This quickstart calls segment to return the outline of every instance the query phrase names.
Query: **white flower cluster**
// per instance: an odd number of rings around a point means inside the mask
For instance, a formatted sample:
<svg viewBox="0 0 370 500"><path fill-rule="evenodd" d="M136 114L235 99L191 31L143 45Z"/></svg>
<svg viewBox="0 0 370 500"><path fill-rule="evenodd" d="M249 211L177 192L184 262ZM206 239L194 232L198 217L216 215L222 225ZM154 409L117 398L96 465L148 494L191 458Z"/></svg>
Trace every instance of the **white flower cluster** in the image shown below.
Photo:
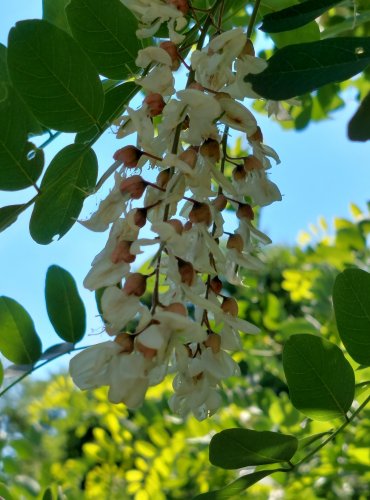
<svg viewBox="0 0 370 500"><path fill-rule="evenodd" d="M255 96L243 79L246 74L262 71L267 63L254 56L253 46L240 27L213 37L207 46L191 53L189 78L185 89L176 91L173 73L181 65L180 46L184 36L177 32L187 23L188 1L121 0L140 20L139 36L151 36L163 22L167 22L171 40L139 51L136 64L147 71L137 81L146 95L139 110L128 106L124 115L116 121L118 139L136 133L136 145L122 147L114 154L115 185L90 219L81 223L93 231L110 230L106 246L95 258L83 284L90 290L105 288L100 301L106 332L115 339L87 349L71 359L70 371L74 381L82 390L109 385L109 400L135 409L142 403L149 386L160 383L168 373L175 373L173 382L174 394L169 403L172 410L182 416L191 412L200 420L214 413L220 405L219 387L223 378L238 374L238 366L227 351L241 349L239 332L258 333L258 328L239 317L237 301L223 293L223 280L239 285L238 269L260 270L263 264L256 254L260 244L268 244L271 240L253 225L253 206L264 206L282 198L279 189L269 179L266 172L271 166L270 158L280 161L274 150L263 143L262 133L253 115L238 99ZM226 147L229 128L243 132L250 145L250 155L240 158L229 158ZM147 245L157 247L152 274L146 275L131 271L131 265ZM222 213L228 205L236 210L235 229L226 232ZM148 160L158 171L156 182L150 182L138 174ZM154 281L153 301L150 310L142 301L149 279ZM154 238L142 238L140 232L149 223ZM225 166L234 170L226 176ZM127 332L129 323L136 326Z"/></svg>

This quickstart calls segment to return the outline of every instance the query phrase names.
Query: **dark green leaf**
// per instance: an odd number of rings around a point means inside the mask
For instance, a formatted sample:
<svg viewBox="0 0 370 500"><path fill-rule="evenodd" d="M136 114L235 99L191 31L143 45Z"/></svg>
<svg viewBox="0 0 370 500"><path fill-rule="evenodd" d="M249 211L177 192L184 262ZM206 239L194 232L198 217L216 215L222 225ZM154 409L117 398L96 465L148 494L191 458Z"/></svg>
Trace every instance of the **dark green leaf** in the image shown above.
<svg viewBox="0 0 370 500"><path fill-rule="evenodd" d="M333 297L334 307L339 335L350 356L358 363L364 365L370 365L370 274L360 269L348 269L338 275L334 284Z"/></svg>
<svg viewBox="0 0 370 500"><path fill-rule="evenodd" d="M8 489L4 483L0 483L0 497L4 498L6 500L13 500L14 498L10 493Z"/></svg>
<svg viewBox="0 0 370 500"><path fill-rule="evenodd" d="M322 438L322 437L330 435L334 431L326 431L317 434L305 437L306 438L299 439L298 450L296 451L301 451Z"/></svg>
<svg viewBox="0 0 370 500"><path fill-rule="evenodd" d="M0 189L9 191L18 190L28 187L34 184L41 174L44 162L44 158L43 151L35 148L33 144L27 142L27 121L24 115L24 105L12 87L7 86L7 97L5 101L0 102ZM35 150L35 156L28 156L31 150Z"/></svg>
<svg viewBox="0 0 370 500"><path fill-rule="evenodd" d="M62 343L54 345L45 350L42 355L40 359L46 360L49 359L53 359L67 353L71 352L74 348L74 344L69 342L64 342L66 343Z"/></svg>
<svg viewBox="0 0 370 500"><path fill-rule="evenodd" d="M93 126L87 130L76 135L75 141L81 143L85 143L90 141L109 127L113 119L120 115L125 106L139 90L138 86L132 82L128 82L109 89L105 94L105 102L103 111L99 119L99 126Z"/></svg>
<svg viewBox="0 0 370 500"><path fill-rule="evenodd" d="M97 161L95 153L91 148L78 144L73 144L62 149L53 159L46 172L41 185L41 192L36 201L30 223L30 232L35 241L41 244L49 244L57 234L61 238L74 224L82 208L84 199L95 186L97 177Z"/></svg>
<svg viewBox="0 0 370 500"><path fill-rule="evenodd" d="M84 305L79 295L75 281L69 272L58 266L54 265L49 268L46 275L45 294L47 310L49 318L55 330L60 337L67 342L74 344L78 342L83 338L86 328L86 315Z"/></svg>
<svg viewBox="0 0 370 500"><path fill-rule="evenodd" d="M339 3L342 0L308 0L299 4L288 7L281 10L264 16L262 26L258 29L270 33L276 33L290 30L298 28L314 20L333 6Z"/></svg>
<svg viewBox="0 0 370 500"><path fill-rule="evenodd" d="M55 497L54 496L52 491L50 487L48 487L45 491L42 497L42 500L54 500Z"/></svg>
<svg viewBox="0 0 370 500"><path fill-rule="evenodd" d="M3 382L4 375L4 371L2 363L0 361L0 388Z"/></svg>
<svg viewBox="0 0 370 500"><path fill-rule="evenodd" d="M286 435L268 431L255 431L247 429L227 429L215 435L211 440L209 450L210 461L214 465L227 469L234 469L254 465L261 465L270 464L288 461L294 454L298 445L298 441L294 436Z"/></svg>
<svg viewBox="0 0 370 500"><path fill-rule="evenodd" d="M7 62L7 49L4 45L0 43L0 82L3 82L10 83L10 79L8 71Z"/></svg>
<svg viewBox="0 0 370 500"><path fill-rule="evenodd" d="M41 123L50 128L66 132L77 132L85 129L97 122L103 107L104 96L101 83L95 68L79 46L67 33L46 21L40 20L19 21L9 34L8 63L11 78L17 90Z"/></svg>
<svg viewBox="0 0 370 500"><path fill-rule="evenodd" d="M4 296L0 298L0 351L6 358L15 363L20 364L28 364L36 362L40 358L41 352L41 342L35 330L33 322L26 310L18 303L12 299Z"/></svg>
<svg viewBox="0 0 370 500"><path fill-rule="evenodd" d="M276 471L273 470L267 470L263 471L260 471L245 475L236 480L220 490L212 491L198 495L193 500L230 500L236 497L241 499L240 495L247 489L265 477L270 475Z"/></svg>
<svg viewBox="0 0 370 500"><path fill-rule="evenodd" d="M0 209L0 232L4 231L4 230L15 222L20 214L29 206L29 203L25 204L13 205L2 207Z"/></svg>
<svg viewBox="0 0 370 500"><path fill-rule="evenodd" d="M100 73L106 77L121 80L136 73L137 69L134 62L138 51L142 46L136 35L137 25L136 17L124 6L120 0L72 0L66 9L68 19L73 35L89 56Z"/></svg>
<svg viewBox="0 0 370 500"><path fill-rule="evenodd" d="M42 4L43 10L43 19L53 24L59 28L64 30L70 33L70 29L65 11L66 7L70 2L70 0L43 0Z"/></svg>
<svg viewBox="0 0 370 500"><path fill-rule="evenodd" d="M251 82L254 91L266 99L281 100L288 99L309 92L329 83L345 80L364 70L370 62L370 37L342 37L337 39L331 39L308 43L287 46L277 51L268 61L268 66L263 72L254 75L250 74L245 77L246 82Z"/></svg>
<svg viewBox="0 0 370 500"><path fill-rule="evenodd" d="M359 141L363 142L369 140L370 140L370 91L362 102L354 115L351 119L348 125L348 136L350 140L355 141Z"/></svg>
<svg viewBox="0 0 370 500"><path fill-rule="evenodd" d="M295 407L307 416L315 420L321 420L325 421L344 416L350 407L354 397L354 372L339 347L332 343L313 335L307 334L297 334L291 336L284 346L283 357L283 364L292 403Z"/></svg>

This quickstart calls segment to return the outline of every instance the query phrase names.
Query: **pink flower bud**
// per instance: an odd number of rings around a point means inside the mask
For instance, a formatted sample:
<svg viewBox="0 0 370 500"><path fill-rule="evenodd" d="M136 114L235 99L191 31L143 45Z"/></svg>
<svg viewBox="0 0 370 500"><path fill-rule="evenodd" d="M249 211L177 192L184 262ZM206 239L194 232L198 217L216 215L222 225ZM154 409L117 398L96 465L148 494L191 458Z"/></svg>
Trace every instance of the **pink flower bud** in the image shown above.
<svg viewBox="0 0 370 500"><path fill-rule="evenodd" d="M220 294L221 291L223 286L222 282L218 277L217 275L210 280L210 287L212 291L216 294Z"/></svg>
<svg viewBox="0 0 370 500"><path fill-rule="evenodd" d="M257 131L252 134L253 135L248 136L248 140L253 141L259 142L263 142L263 135L261 130L259 126L257 126Z"/></svg>
<svg viewBox="0 0 370 500"><path fill-rule="evenodd" d="M144 358L152 360L156 355L157 353L157 349L155 349L147 347L144 345L138 340L136 342L136 347L137 351L141 352L144 357Z"/></svg>
<svg viewBox="0 0 370 500"><path fill-rule="evenodd" d="M220 146L218 142L213 139L208 139L201 145L200 149L200 153L202 156L210 158L212 161L217 162L220 160Z"/></svg>
<svg viewBox="0 0 370 500"><path fill-rule="evenodd" d="M239 219L246 219L250 221L254 219L254 213L252 208L251 205L247 204L244 204L240 203L238 208L236 214Z"/></svg>
<svg viewBox="0 0 370 500"><path fill-rule="evenodd" d="M195 168L197 161L198 157L197 153L194 148L190 147L184 151L179 155L179 159L180 159L186 163L193 169Z"/></svg>
<svg viewBox="0 0 370 500"><path fill-rule="evenodd" d="M137 166L139 160L144 153L133 145L129 145L122 148L116 151L113 156L114 160L119 161L127 167L132 168Z"/></svg>
<svg viewBox="0 0 370 500"><path fill-rule="evenodd" d="M165 307L164 306L164 310L170 312L182 315L186 317L188 314L188 312L185 306L181 303L172 303Z"/></svg>
<svg viewBox="0 0 370 500"><path fill-rule="evenodd" d="M207 225L208 226L210 225L212 221L212 217L210 208L208 204L207 203L195 202L189 214L189 220L193 223L203 223Z"/></svg>
<svg viewBox="0 0 370 500"><path fill-rule="evenodd" d="M192 221L191 223L188 219L184 225L184 232L190 231L192 228Z"/></svg>
<svg viewBox="0 0 370 500"><path fill-rule="evenodd" d="M227 242L227 248L230 249L235 249L239 252L242 252L244 247L244 242L240 234L236 233L237 234L230 235Z"/></svg>
<svg viewBox="0 0 370 500"><path fill-rule="evenodd" d="M165 189L170 179L170 169L164 169L166 170L162 170L158 175L156 179L156 183L159 187Z"/></svg>
<svg viewBox="0 0 370 500"><path fill-rule="evenodd" d="M131 273L126 277L125 283L123 287L123 291L128 295L134 295L140 298L144 294L146 290L146 286L147 276L145 276L140 273Z"/></svg>
<svg viewBox="0 0 370 500"><path fill-rule="evenodd" d="M176 8L184 15L185 15L188 13L189 9L189 5L187 0L167 0L167 3L174 6Z"/></svg>
<svg viewBox="0 0 370 500"><path fill-rule="evenodd" d="M181 279L181 282L186 284L190 287L194 282L196 274L193 266L191 263L181 260L183 259L178 259L178 268Z"/></svg>
<svg viewBox="0 0 370 500"><path fill-rule="evenodd" d="M204 91L204 87L199 83L195 81L191 83L187 88L189 89L193 89L197 90Z"/></svg>
<svg viewBox="0 0 370 500"><path fill-rule="evenodd" d="M215 209L221 212L222 211L226 208L227 203L227 199L224 194L220 194L212 201L212 205L213 205Z"/></svg>
<svg viewBox="0 0 370 500"><path fill-rule="evenodd" d="M210 333L207 338L205 342L204 340L204 345L211 348L213 353L215 353L220 352L221 348L221 339L220 335L214 333Z"/></svg>
<svg viewBox="0 0 370 500"><path fill-rule="evenodd" d="M245 180L247 174L244 168L244 165L239 165L235 167L232 172L232 176L235 181L238 182Z"/></svg>
<svg viewBox="0 0 370 500"><path fill-rule="evenodd" d="M250 155L244 159L244 168L246 172L263 169L263 165L261 161L256 157L254 155Z"/></svg>
<svg viewBox="0 0 370 500"><path fill-rule="evenodd" d="M152 93L145 97L144 102L148 107L149 113L151 117L157 116L161 114L165 105L165 102L161 94L157 93Z"/></svg>
<svg viewBox="0 0 370 500"><path fill-rule="evenodd" d="M128 333L120 333L115 337L114 342L118 343L121 347L121 349L120 353L130 353L133 351L134 347L134 337Z"/></svg>
<svg viewBox="0 0 370 500"><path fill-rule="evenodd" d="M159 46L168 53L171 58L172 62L171 70L175 71L179 68L180 64L180 59L177 47L173 42L169 41L163 41L165 42L161 42Z"/></svg>
<svg viewBox="0 0 370 500"><path fill-rule="evenodd" d="M169 224L173 227L177 234L181 235L183 233L184 227L181 221L177 219L171 219L166 222Z"/></svg>
<svg viewBox="0 0 370 500"><path fill-rule="evenodd" d="M236 317L238 314L238 306L237 302L234 298L230 297L225 297L221 306L221 309L226 313L231 315L232 316Z"/></svg>
<svg viewBox="0 0 370 500"><path fill-rule="evenodd" d="M147 217L147 209L145 208L138 208L135 213L134 216L134 224L140 228L144 227L146 223Z"/></svg>
<svg viewBox="0 0 370 500"><path fill-rule="evenodd" d="M120 186L120 190L123 195L128 194L130 195L131 199L140 199L144 192L147 186L146 181L139 175L134 175L129 177L121 182Z"/></svg>
<svg viewBox="0 0 370 500"><path fill-rule="evenodd" d="M131 263L135 261L136 257L136 255L131 254L130 251L129 252L132 243L133 242L124 240L125 241L119 241L113 251L111 255L111 260L113 264L117 264L123 262L127 263Z"/></svg>

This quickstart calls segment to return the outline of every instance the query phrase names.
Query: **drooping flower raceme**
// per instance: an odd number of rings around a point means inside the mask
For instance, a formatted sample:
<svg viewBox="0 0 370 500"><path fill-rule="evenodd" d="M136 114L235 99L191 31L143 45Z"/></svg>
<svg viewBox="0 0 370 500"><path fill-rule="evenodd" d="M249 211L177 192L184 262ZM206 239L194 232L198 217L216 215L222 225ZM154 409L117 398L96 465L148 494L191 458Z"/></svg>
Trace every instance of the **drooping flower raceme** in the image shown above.
<svg viewBox="0 0 370 500"><path fill-rule="evenodd" d="M135 82L145 94L141 106L128 105L123 115L114 121L118 139L134 136L136 144L119 148L114 155L115 162L103 177L116 170L114 186L89 219L80 222L92 231L109 231L106 245L93 261L84 282L85 288L99 290L102 321L106 332L112 339L85 350L74 357L70 364L70 372L75 383L83 390L104 386L109 387L108 398L113 403L124 403L131 408L139 408L149 387L160 383L168 373L173 377L174 394L169 402L170 408L181 416L191 412L200 420L214 413L221 404L220 385L223 379L239 374L239 367L228 352L241 348L240 333L258 334L258 328L238 316L238 304L224 290L224 283L242 284L238 274L242 268L257 272L264 266L259 248L272 240L254 226L254 207L268 205L281 199L279 188L268 178L272 160L279 164L278 154L263 142L263 135L251 110L242 101L246 96L255 97L243 79L246 73L257 73L266 67L266 61L255 57L252 44L240 27L214 35L203 49L201 33L196 49L188 55L189 73L185 88L176 90L174 74L182 62L181 52L186 45L185 24L192 33L196 29L187 0L121 0L139 20L138 37L150 37L166 22L170 40L139 50L135 64L144 72ZM227 150L227 140L231 129L243 134L249 145L249 155L238 158L229 157ZM155 253L148 274L136 272L133 268L137 255L149 250ZM235 225L225 225L223 213L228 206L236 211ZM156 181L150 181L144 170L146 164L157 171ZM147 289L152 291L152 300L149 308Z"/></svg>

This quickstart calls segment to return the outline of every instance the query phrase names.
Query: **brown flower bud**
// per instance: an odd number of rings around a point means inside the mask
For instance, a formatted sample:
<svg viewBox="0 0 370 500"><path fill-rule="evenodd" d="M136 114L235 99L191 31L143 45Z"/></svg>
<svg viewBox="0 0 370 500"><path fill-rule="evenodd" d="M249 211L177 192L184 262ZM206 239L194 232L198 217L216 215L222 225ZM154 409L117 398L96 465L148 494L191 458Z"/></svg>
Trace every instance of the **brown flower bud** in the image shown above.
<svg viewBox="0 0 370 500"><path fill-rule="evenodd" d="M196 151L191 147L190 147L184 151L179 155L179 159L180 159L186 163L193 169L194 169L197 162L198 156Z"/></svg>
<svg viewBox="0 0 370 500"><path fill-rule="evenodd" d="M190 119L188 115L186 115L183 121L182 126L182 130L187 130L189 128L190 124Z"/></svg>
<svg viewBox="0 0 370 500"><path fill-rule="evenodd" d="M189 9L189 5L187 0L166 0L168 4L172 5L176 8L184 15L185 15L188 13Z"/></svg>
<svg viewBox="0 0 370 500"><path fill-rule="evenodd" d="M196 273L192 264L181 259L178 259L178 268L181 279L181 282L187 284L189 287L193 284L195 279Z"/></svg>
<svg viewBox="0 0 370 500"><path fill-rule="evenodd" d="M189 220L193 223L203 223L207 225L208 226L210 225L212 221L212 217L210 208L208 204L207 203L195 202L189 214Z"/></svg>
<svg viewBox="0 0 370 500"><path fill-rule="evenodd" d="M157 352L157 349L150 348L144 345L138 340L136 340L136 343L135 343L137 351L141 352L145 359L152 359L156 356Z"/></svg>
<svg viewBox="0 0 370 500"><path fill-rule="evenodd" d="M232 176L235 181L238 182L245 180L245 179L247 175L243 165L239 165L235 167L232 172Z"/></svg>
<svg viewBox="0 0 370 500"><path fill-rule="evenodd" d="M192 228L192 222L188 220L184 225L184 232L190 231Z"/></svg>
<svg viewBox="0 0 370 500"><path fill-rule="evenodd" d="M240 56L245 55L247 55L255 57L255 50L252 42L251 39L247 38L246 43L240 55Z"/></svg>
<svg viewBox="0 0 370 500"><path fill-rule="evenodd" d="M170 312L186 316L188 315L188 312L185 306L181 303L172 303L165 307L164 306L164 310Z"/></svg>
<svg viewBox="0 0 370 500"><path fill-rule="evenodd" d="M254 219L254 213L252 208L251 205L247 204L244 204L240 203L238 208L236 214L239 219L246 219L250 221Z"/></svg>
<svg viewBox="0 0 370 500"><path fill-rule="evenodd" d="M217 275L210 280L210 287L212 291L216 294L220 294L221 291L223 286L222 282L218 277Z"/></svg>
<svg viewBox="0 0 370 500"><path fill-rule="evenodd" d="M210 158L212 161L217 162L219 161L221 156L220 153L220 146L218 142L212 139L208 139L201 145L200 149L200 153L202 156Z"/></svg>
<svg viewBox="0 0 370 500"><path fill-rule="evenodd" d="M116 151L113 156L114 160L119 161L127 167L132 168L137 166L139 160L144 153L136 147L132 145L128 145Z"/></svg>
<svg viewBox="0 0 370 500"><path fill-rule="evenodd" d="M263 169L263 165L261 161L256 157L254 155L250 155L244 159L244 168L246 172L250 172L250 171Z"/></svg>
<svg viewBox="0 0 370 500"><path fill-rule="evenodd" d="M201 91L204 91L204 87L199 83L195 81L191 83L190 84L187 88L189 89L193 89Z"/></svg>
<svg viewBox="0 0 370 500"><path fill-rule="evenodd" d="M179 68L180 64L180 59L177 47L173 42L169 41L163 41L165 42L161 42L159 46L168 53L171 58L172 62L171 70L175 71Z"/></svg>
<svg viewBox="0 0 370 500"><path fill-rule="evenodd" d="M123 291L128 295L134 295L140 298L144 294L146 290L146 286L147 276L145 276L140 273L131 273L126 277L125 283L123 287Z"/></svg>
<svg viewBox="0 0 370 500"><path fill-rule="evenodd" d="M212 205L213 205L215 209L221 212L222 211L226 208L228 202L226 196L222 194L220 194L212 201Z"/></svg>
<svg viewBox="0 0 370 500"><path fill-rule="evenodd" d="M214 333L210 333L207 338L204 342L204 345L211 348L213 353L217 353L220 352L221 348L221 339L220 335Z"/></svg>
<svg viewBox="0 0 370 500"><path fill-rule="evenodd" d="M151 117L157 116L161 114L165 105L165 102L161 94L157 93L152 93L145 97L144 102L148 107L149 113Z"/></svg>
<svg viewBox="0 0 370 500"><path fill-rule="evenodd" d="M131 254L130 251L129 252L132 243L133 242L124 240L125 241L119 241L113 251L111 255L111 260L113 264L117 264L123 262L127 263L131 263L135 261L136 257L136 255Z"/></svg>
<svg viewBox="0 0 370 500"><path fill-rule="evenodd" d="M122 194L129 194L132 199L140 199L144 192L147 186L146 181L139 175L134 175L129 177L121 182L120 186L120 190Z"/></svg>
<svg viewBox="0 0 370 500"><path fill-rule="evenodd" d="M240 234L236 233L237 234L230 235L227 242L227 248L230 249L235 249L239 252L242 252L244 247L244 242Z"/></svg>
<svg viewBox="0 0 370 500"><path fill-rule="evenodd" d="M121 349L120 353L130 353L133 351L134 347L134 337L128 333L120 333L115 337L114 342L118 343L121 347Z"/></svg>
<svg viewBox="0 0 370 500"><path fill-rule="evenodd" d="M263 135L260 127L258 125L257 127L257 131L252 134L253 135L248 136L248 140L251 141L263 142Z"/></svg>
<svg viewBox="0 0 370 500"><path fill-rule="evenodd" d="M156 183L159 187L165 189L170 179L170 169L166 169L159 172L159 173L156 179Z"/></svg>
<svg viewBox="0 0 370 500"><path fill-rule="evenodd" d="M230 297L225 297L221 306L221 309L226 313L231 315L235 317L238 315L238 304L236 300L234 298Z"/></svg>
<svg viewBox="0 0 370 500"><path fill-rule="evenodd" d="M145 208L138 208L135 213L134 216L134 224L140 228L144 227L146 223L147 217L147 209Z"/></svg>
<svg viewBox="0 0 370 500"><path fill-rule="evenodd" d="M169 224L173 227L177 234L181 235L182 234L184 229L183 225L181 221L177 219L171 219L166 222Z"/></svg>

